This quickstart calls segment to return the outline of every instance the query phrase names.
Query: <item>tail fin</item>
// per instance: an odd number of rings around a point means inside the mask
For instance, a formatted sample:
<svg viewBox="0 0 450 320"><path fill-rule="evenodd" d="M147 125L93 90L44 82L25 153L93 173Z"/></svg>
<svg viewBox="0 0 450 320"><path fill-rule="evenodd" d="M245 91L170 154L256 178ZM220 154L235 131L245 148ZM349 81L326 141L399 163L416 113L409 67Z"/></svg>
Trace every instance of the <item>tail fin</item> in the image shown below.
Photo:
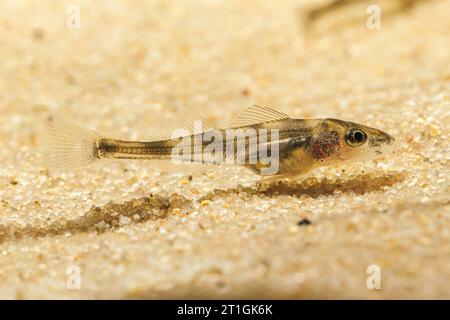
<svg viewBox="0 0 450 320"><path fill-rule="evenodd" d="M46 163L50 168L61 169L71 169L84 167L93 163L99 159L96 155L97 141L100 137L96 132L82 127L74 123L61 115L49 115L46 120L46 128L44 136L46 149Z"/></svg>

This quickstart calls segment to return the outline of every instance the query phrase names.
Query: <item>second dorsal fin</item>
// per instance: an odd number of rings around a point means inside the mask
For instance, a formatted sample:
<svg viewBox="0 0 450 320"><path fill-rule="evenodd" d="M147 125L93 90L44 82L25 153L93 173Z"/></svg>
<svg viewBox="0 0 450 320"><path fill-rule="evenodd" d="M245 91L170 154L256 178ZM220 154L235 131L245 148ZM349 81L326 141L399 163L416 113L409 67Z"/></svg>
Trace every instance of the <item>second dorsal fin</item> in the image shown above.
<svg viewBox="0 0 450 320"><path fill-rule="evenodd" d="M241 127L248 126L260 123L285 119L291 118L286 114L268 107L264 107L256 105L247 108L240 112L237 116L232 122L231 127Z"/></svg>

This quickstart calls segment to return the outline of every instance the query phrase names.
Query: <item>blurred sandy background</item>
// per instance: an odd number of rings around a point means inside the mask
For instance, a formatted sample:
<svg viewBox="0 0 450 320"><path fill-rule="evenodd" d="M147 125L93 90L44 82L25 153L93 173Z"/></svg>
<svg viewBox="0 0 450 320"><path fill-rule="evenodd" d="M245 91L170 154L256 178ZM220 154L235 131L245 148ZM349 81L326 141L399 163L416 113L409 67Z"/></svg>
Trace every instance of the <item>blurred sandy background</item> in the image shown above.
<svg viewBox="0 0 450 320"><path fill-rule="evenodd" d="M0 1L0 298L421 298L450 298L449 124L450 120L450 25L448 0L422 1L407 9L394 7L394 1L379 1L382 11L381 30L367 30L367 3L345 6L322 15L310 13L331 1L45 1ZM84 125L119 138L144 138L149 126L182 110L195 110L223 127L244 107L254 104L272 106L295 117L335 117L375 126L396 136L400 153L386 160L317 170L297 181L262 186L251 172L240 168L213 168L203 171L161 168L150 162L119 162L58 174L39 164L41 156L39 134L44 113L58 109ZM373 264L381 269L381 289L369 290L367 268ZM80 28L71 20L79 8Z"/></svg>

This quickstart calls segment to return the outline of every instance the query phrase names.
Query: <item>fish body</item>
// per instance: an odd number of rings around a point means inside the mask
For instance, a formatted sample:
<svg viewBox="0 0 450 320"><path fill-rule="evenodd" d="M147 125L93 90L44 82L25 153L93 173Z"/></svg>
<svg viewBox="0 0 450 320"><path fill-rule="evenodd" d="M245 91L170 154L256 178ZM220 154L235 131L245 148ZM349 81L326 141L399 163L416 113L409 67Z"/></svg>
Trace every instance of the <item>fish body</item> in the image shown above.
<svg viewBox="0 0 450 320"><path fill-rule="evenodd" d="M352 122L329 118L319 119L293 119L283 113L266 107L252 106L241 113L229 128L211 128L196 130L183 129L186 125L175 125L159 128L160 132L148 141L133 141L119 140L103 136L67 121L62 122L55 118L49 118L47 127L51 144L47 153L52 164L58 167L78 167L87 165L102 159L170 160L177 163L220 164L234 164L244 166L257 174L269 176L302 174L318 167L334 165L350 161L363 161L389 154L393 151L394 138L380 130Z"/></svg>

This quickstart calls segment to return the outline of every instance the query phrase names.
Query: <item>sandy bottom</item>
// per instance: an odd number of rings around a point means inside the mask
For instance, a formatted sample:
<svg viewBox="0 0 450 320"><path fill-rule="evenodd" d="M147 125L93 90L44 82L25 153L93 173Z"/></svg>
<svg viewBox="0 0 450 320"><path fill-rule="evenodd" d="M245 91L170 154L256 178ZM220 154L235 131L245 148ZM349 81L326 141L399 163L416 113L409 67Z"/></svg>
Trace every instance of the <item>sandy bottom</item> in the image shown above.
<svg viewBox="0 0 450 320"><path fill-rule="evenodd" d="M305 1L78 1L81 21L77 29L77 7L68 7L73 1L2 1L0 15L0 298L410 298L450 298L450 192L449 188L450 56L448 0L424 1L404 12L382 7L381 30L366 29L366 5L352 5L305 22L305 13L312 5ZM298 118L331 117L359 122L382 129L397 137L398 153L386 159L319 169L295 180L264 184L248 170L234 167L170 168L151 162L107 162L81 170L58 173L40 164L42 154L39 135L46 112L59 110L82 124L118 138L144 138L151 125L184 110L193 110L225 127L242 108L254 104L271 106Z"/></svg>

